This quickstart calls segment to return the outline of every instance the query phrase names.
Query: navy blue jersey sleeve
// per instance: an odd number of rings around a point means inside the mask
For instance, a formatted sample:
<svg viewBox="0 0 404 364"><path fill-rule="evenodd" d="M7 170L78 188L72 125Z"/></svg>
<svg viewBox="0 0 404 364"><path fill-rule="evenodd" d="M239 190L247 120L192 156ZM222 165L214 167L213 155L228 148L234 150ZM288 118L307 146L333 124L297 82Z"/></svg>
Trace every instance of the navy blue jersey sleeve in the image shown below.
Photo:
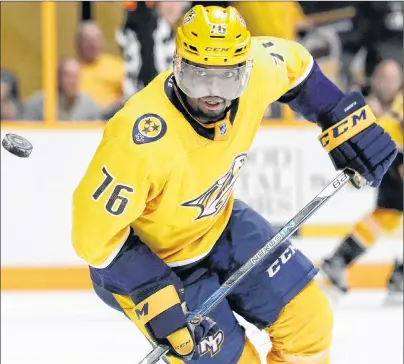
<svg viewBox="0 0 404 364"><path fill-rule="evenodd" d="M279 102L288 104L291 108L293 110L303 116L306 120L317 123L321 126L328 117L330 113L335 107L344 97L344 93L339 90L337 86L330 81L322 72L316 62L314 62L312 69L306 78L298 85L290 90L279 99Z"/></svg>
<svg viewBox="0 0 404 364"><path fill-rule="evenodd" d="M118 254L111 264L104 268L100 268L90 267L90 275L93 282L99 286L113 293L130 296L134 303L136 304L142 301L147 297L166 286L174 285L179 296L182 290L182 283L169 266L164 263L160 258L151 251L149 247L145 244L136 236L131 234Z"/></svg>

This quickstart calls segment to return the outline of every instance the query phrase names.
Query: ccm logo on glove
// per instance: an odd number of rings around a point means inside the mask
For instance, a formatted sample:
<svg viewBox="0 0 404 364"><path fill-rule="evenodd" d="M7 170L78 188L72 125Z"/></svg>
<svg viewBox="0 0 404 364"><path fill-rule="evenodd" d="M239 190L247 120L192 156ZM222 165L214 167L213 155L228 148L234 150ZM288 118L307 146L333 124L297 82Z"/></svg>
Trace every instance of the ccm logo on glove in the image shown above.
<svg viewBox="0 0 404 364"><path fill-rule="evenodd" d="M357 110L351 114L345 119L339 122L323 132L319 137L319 139L324 149L328 152L332 151L334 149L371 125L376 122L374 115L368 105L365 106Z"/></svg>

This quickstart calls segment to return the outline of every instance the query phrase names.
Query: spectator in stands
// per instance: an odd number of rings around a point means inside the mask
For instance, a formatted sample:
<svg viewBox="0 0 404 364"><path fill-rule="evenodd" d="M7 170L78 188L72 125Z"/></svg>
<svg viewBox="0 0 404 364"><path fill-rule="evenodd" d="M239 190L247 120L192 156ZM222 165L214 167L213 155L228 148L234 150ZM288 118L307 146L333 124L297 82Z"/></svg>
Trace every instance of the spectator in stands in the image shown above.
<svg viewBox="0 0 404 364"><path fill-rule="evenodd" d="M22 115L22 105L20 101L18 82L17 78L9 71L1 70L0 77L1 87L1 91L0 120L5 120L9 121L16 120L20 119Z"/></svg>
<svg viewBox="0 0 404 364"><path fill-rule="evenodd" d="M78 58L81 65L80 86L80 90L87 93L92 96L102 110L116 107L121 101L124 76L124 63L121 58L104 52L104 41L102 32L99 26L92 21L86 21L81 23L77 31L76 40L76 46Z"/></svg>
<svg viewBox="0 0 404 364"><path fill-rule="evenodd" d="M90 95L79 91L80 69L80 64L74 58L60 60L58 67L58 100L57 119L60 121L87 121L100 120L100 109L93 100ZM25 105L24 116L24 120L44 120L44 95L43 91L39 91L29 98Z"/></svg>
<svg viewBox="0 0 404 364"><path fill-rule="evenodd" d="M367 100L373 111L377 117L390 110L394 102L399 102L395 99L400 98L402 103L403 94L402 96L403 83L403 71L400 65L395 60L389 59L383 61L377 66L371 79L371 90Z"/></svg>

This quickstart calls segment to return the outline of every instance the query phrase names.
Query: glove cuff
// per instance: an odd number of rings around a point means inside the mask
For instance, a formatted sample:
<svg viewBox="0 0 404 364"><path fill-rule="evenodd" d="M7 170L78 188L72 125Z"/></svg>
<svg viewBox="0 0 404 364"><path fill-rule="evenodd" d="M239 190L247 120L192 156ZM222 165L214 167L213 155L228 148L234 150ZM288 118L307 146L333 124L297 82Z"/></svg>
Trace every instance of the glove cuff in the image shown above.
<svg viewBox="0 0 404 364"><path fill-rule="evenodd" d="M350 114L344 119L335 124L320 134L319 139L324 149L328 152L330 152L365 129L376 122L376 119L368 104Z"/></svg>
<svg viewBox="0 0 404 364"><path fill-rule="evenodd" d="M181 301L174 286L175 285L168 285L151 294L144 300L136 304L134 311L138 322L142 325L148 325L151 329L153 336L157 339L163 339L180 328L186 326L186 319L181 306Z"/></svg>
<svg viewBox="0 0 404 364"><path fill-rule="evenodd" d="M329 113L324 116L318 121L318 125L320 126L323 131L329 128L342 120L346 118L356 111L362 108L366 105L366 101L360 91L355 91L345 95Z"/></svg>
<svg viewBox="0 0 404 364"><path fill-rule="evenodd" d="M180 304L176 304L169 308L156 317L149 321L149 325L156 339L160 340L165 338L169 336L169 335L186 326L187 324L186 318L183 312Z"/></svg>

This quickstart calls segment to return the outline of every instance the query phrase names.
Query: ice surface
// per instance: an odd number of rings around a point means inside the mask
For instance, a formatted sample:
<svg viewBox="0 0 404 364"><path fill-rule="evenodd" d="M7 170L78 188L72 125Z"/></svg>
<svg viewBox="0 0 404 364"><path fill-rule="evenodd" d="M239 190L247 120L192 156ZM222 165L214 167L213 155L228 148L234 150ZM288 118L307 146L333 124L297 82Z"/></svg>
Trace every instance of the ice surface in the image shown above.
<svg viewBox="0 0 404 364"><path fill-rule="evenodd" d="M105 305L91 292L85 292L2 293L1 303L1 364L108 364L122 362L136 364L150 349L149 344L129 321ZM403 306L383 307L385 292L355 291L339 302L335 309L335 321L334 342L332 350L332 364L378 364L382 363L395 364L403 364ZM270 346L267 336L248 327L248 332L263 357Z"/></svg>

